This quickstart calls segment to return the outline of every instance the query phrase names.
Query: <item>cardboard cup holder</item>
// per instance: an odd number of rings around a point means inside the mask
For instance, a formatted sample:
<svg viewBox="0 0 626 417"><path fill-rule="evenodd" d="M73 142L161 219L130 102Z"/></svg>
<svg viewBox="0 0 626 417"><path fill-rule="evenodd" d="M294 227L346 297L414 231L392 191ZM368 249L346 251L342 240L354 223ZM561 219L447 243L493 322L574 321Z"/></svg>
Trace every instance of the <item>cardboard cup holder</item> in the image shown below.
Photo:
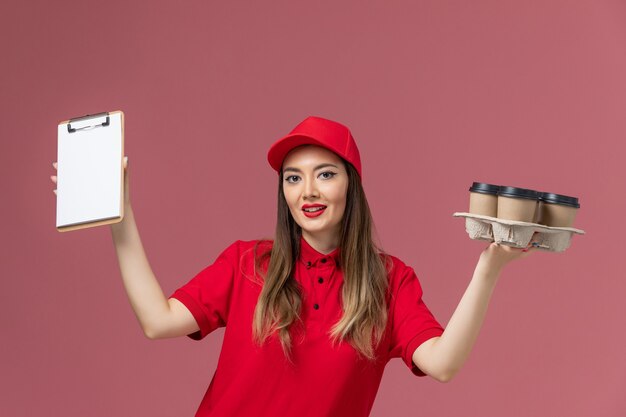
<svg viewBox="0 0 626 417"><path fill-rule="evenodd" d="M535 240L538 244L538 248L543 250L557 252L564 252L570 245L573 234L586 234L583 230L570 227L554 227L533 223L502 219L495 217L461 212L453 213L453 217L464 217L466 222L465 225L466 231L471 239L478 240L492 241L496 243L518 248L525 248L529 244L534 233L537 232Z"/></svg>

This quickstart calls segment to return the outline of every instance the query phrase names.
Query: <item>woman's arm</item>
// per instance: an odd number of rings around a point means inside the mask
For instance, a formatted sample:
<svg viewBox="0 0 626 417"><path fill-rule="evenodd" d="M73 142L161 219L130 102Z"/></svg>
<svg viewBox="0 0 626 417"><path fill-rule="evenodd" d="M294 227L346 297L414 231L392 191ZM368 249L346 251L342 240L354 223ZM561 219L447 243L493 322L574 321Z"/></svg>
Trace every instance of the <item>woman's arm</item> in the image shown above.
<svg viewBox="0 0 626 417"><path fill-rule="evenodd" d="M444 331L440 337L432 338L421 344L415 351L412 357L413 361L420 369L440 382L447 382L452 379L462 367L472 349L483 322L490 299L502 269L510 261L526 257L535 249L531 247L532 241L526 249L519 249L493 243L488 246L481 254L470 283Z"/></svg>
<svg viewBox="0 0 626 417"><path fill-rule="evenodd" d="M111 225L112 236L118 259L124 286L132 307L145 335L150 339L183 336L199 330L198 324L190 312L182 303L175 299L166 299L145 254L130 203L126 207L123 221Z"/></svg>

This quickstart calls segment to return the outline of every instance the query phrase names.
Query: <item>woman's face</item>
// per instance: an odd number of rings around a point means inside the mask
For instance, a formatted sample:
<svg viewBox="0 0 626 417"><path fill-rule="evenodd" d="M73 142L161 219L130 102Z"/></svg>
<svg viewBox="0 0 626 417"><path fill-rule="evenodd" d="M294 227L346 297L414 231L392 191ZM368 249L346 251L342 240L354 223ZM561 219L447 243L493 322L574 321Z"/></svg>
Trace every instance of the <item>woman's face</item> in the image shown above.
<svg viewBox="0 0 626 417"><path fill-rule="evenodd" d="M285 198L291 213L295 221L302 229L302 234L310 242L314 240L337 243L342 219L345 210L348 181L347 172L341 158L330 150L314 145L303 145L293 149L288 153L283 162L283 187ZM321 205L326 206L319 213L308 213L303 210L309 205Z"/></svg>

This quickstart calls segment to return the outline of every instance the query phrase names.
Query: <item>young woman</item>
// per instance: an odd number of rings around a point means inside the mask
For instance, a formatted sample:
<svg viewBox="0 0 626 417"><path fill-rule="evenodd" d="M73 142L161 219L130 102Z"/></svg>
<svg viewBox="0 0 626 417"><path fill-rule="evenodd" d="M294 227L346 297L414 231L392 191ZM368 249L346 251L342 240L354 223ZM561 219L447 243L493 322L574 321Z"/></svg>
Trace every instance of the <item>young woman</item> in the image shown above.
<svg viewBox="0 0 626 417"><path fill-rule="evenodd" d="M457 373L469 355L481 326L493 290L503 267L512 260L524 257L532 250L533 242L525 249L516 249L491 243L481 254L469 285L445 330L432 315L422 299L422 289L414 270L399 259L382 251L372 239L373 222L361 183L362 171L359 151L348 128L336 122L318 117L309 117L270 147L267 160L278 173L278 216L274 239L238 240L225 248L212 265L208 266L166 299L144 254L129 199L127 158L125 159L126 213L124 221L110 226L124 283L131 304L146 336L153 339L187 335L197 341L219 327L225 327L223 344L216 372L195 416L369 416L386 363L393 357L401 358L415 376L427 375L446 383Z"/></svg>

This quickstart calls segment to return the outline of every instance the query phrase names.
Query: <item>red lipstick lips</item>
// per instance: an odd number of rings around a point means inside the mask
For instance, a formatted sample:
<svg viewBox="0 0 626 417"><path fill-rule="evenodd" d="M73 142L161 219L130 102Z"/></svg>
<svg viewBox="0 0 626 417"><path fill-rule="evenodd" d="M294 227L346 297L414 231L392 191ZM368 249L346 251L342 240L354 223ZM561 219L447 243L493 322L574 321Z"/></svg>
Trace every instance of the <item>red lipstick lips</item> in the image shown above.
<svg viewBox="0 0 626 417"><path fill-rule="evenodd" d="M306 217L312 218L320 216L325 210L326 206L325 206L321 204L306 204L302 206L302 208L303 212ZM315 211L307 211L304 209L313 209L317 208L321 207L322 208Z"/></svg>

